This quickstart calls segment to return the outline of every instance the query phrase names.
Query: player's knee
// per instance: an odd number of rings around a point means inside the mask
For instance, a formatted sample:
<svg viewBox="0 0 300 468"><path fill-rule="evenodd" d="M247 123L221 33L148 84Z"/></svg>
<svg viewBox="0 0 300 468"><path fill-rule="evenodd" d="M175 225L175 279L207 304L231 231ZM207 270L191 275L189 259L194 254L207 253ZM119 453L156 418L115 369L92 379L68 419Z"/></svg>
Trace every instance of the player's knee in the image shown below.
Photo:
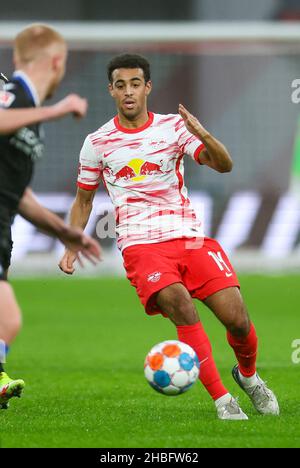
<svg viewBox="0 0 300 468"><path fill-rule="evenodd" d="M195 323L199 320L197 312L191 299L184 297L180 297L176 302L173 307L173 316L175 320L176 325L190 325Z"/></svg>
<svg viewBox="0 0 300 468"><path fill-rule="evenodd" d="M230 333L235 336L245 336L249 334L250 328L250 320L245 306L242 300L236 301L232 304L231 311L229 315L230 319L229 319L227 324L227 328Z"/></svg>
<svg viewBox="0 0 300 468"><path fill-rule="evenodd" d="M250 321L247 313L244 308L242 310L238 309L234 315L234 318L227 328L230 333L235 336L247 336L250 330Z"/></svg>
<svg viewBox="0 0 300 468"><path fill-rule="evenodd" d="M188 292L183 287L176 285L172 286L163 290L158 294L157 298L157 302L159 306L169 317L175 325L188 325L196 323L199 319L198 315L192 300Z"/></svg>

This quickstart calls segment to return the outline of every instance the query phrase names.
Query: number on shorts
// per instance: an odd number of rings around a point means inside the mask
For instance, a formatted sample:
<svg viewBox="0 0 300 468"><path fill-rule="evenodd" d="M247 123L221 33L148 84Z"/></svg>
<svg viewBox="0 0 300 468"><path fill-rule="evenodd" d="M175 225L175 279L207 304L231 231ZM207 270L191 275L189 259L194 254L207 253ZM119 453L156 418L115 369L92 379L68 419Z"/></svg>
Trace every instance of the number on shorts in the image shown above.
<svg viewBox="0 0 300 468"><path fill-rule="evenodd" d="M209 250L208 255L211 256L218 266L219 268L222 272L225 270L225 275L228 277L232 276L233 274L231 270L222 257L222 253L220 251L216 252L210 251Z"/></svg>

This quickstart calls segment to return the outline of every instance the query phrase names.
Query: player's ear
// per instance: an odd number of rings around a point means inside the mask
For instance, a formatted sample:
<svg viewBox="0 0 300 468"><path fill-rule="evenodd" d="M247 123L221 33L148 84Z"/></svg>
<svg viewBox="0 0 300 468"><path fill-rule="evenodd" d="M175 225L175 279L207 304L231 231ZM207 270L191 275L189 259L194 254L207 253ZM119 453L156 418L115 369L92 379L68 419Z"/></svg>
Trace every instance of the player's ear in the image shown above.
<svg viewBox="0 0 300 468"><path fill-rule="evenodd" d="M152 82L150 79L147 83L146 81L146 93L147 97L151 92L152 88Z"/></svg>
<svg viewBox="0 0 300 468"><path fill-rule="evenodd" d="M58 71L56 70L60 69L62 62L62 57L60 55L56 54L54 56L53 54L52 61L52 66L53 70Z"/></svg>
<svg viewBox="0 0 300 468"><path fill-rule="evenodd" d="M55 54L52 58L51 62L52 68L52 70L55 74L57 78L58 76L59 81L61 81L65 74L65 70L66 66L65 62L65 58L63 55L59 54Z"/></svg>
<svg viewBox="0 0 300 468"><path fill-rule="evenodd" d="M108 85L108 89L111 96L114 98L114 89L112 83L109 83Z"/></svg>

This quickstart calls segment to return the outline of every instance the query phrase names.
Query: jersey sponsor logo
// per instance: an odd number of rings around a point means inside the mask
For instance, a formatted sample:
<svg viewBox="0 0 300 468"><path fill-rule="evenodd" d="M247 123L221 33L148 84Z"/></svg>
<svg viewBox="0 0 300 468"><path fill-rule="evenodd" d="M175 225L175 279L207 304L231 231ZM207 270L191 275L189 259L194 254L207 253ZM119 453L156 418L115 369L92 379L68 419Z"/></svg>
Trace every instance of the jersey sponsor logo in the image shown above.
<svg viewBox="0 0 300 468"><path fill-rule="evenodd" d="M157 272L154 272L150 274L149 274L147 278L148 282L158 282L160 280L161 276L161 272L155 271Z"/></svg>
<svg viewBox="0 0 300 468"><path fill-rule="evenodd" d="M14 101L16 97L15 94L12 93L5 90L0 90L0 107L9 108Z"/></svg>
<svg viewBox="0 0 300 468"><path fill-rule="evenodd" d="M10 140L10 143L16 148L32 158L33 162L34 161L41 158L43 154L44 149L44 145L40 139L35 132L31 130L26 127L24 127L17 132Z"/></svg>
<svg viewBox="0 0 300 468"><path fill-rule="evenodd" d="M162 174L161 165L147 161L142 159L136 158L130 161L127 165L122 168L116 173L114 174L115 178L115 181L122 179L129 180L133 182L140 181L144 180L148 174L149 175Z"/></svg>

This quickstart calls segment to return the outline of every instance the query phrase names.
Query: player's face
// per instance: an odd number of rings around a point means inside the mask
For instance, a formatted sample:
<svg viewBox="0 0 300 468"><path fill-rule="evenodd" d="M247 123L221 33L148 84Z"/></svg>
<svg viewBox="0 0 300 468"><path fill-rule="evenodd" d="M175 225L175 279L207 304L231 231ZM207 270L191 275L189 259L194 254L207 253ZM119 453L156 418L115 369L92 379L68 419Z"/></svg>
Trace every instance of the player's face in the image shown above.
<svg viewBox="0 0 300 468"><path fill-rule="evenodd" d="M147 106L147 96L150 94L152 86L151 81L145 82L143 70L139 68L133 69L120 68L113 71L112 78L112 82L109 86L110 95L114 98L119 113L120 113L130 120L136 119L140 114L146 110Z"/></svg>

